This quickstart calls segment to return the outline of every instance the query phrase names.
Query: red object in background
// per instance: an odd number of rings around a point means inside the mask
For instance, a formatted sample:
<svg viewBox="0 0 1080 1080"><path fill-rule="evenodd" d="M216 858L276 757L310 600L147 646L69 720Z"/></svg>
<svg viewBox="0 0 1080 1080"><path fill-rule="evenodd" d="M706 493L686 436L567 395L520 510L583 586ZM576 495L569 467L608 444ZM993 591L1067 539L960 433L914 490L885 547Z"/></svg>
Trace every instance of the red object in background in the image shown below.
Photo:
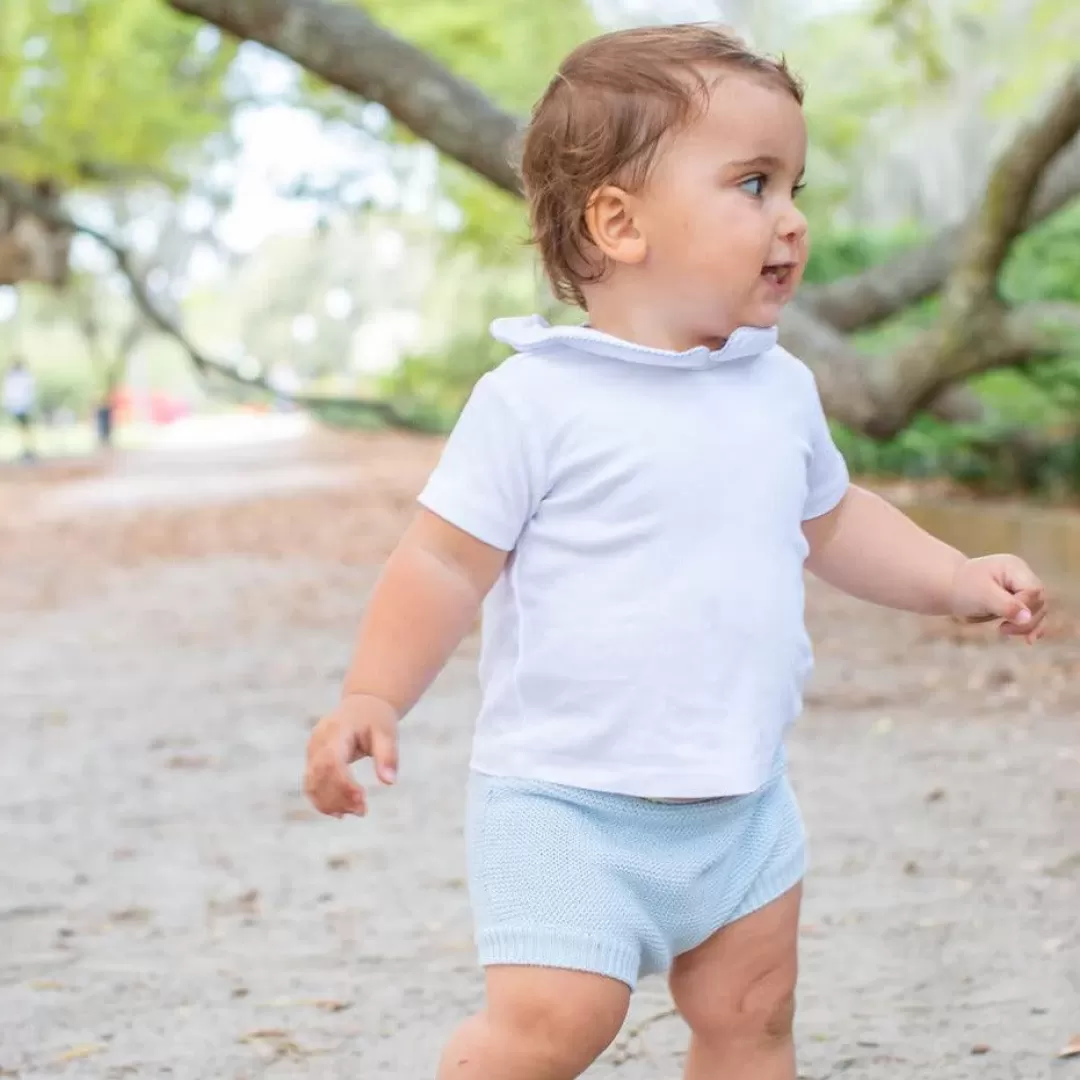
<svg viewBox="0 0 1080 1080"><path fill-rule="evenodd" d="M134 422L148 422L155 425L167 425L191 413L191 407L184 399L160 392L136 393L127 388L121 387L114 391L111 399L114 412L114 421L118 424L128 424Z"/></svg>
<svg viewBox="0 0 1080 1080"><path fill-rule="evenodd" d="M190 410L186 402L181 399L158 393L151 394L149 403L151 422L155 424L169 424L186 415Z"/></svg>

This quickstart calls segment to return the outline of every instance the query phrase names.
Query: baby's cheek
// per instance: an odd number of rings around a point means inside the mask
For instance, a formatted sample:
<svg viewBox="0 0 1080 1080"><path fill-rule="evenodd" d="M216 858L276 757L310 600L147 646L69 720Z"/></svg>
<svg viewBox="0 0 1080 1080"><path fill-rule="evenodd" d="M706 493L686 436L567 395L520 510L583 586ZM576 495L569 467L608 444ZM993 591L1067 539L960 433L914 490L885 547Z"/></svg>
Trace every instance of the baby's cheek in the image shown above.
<svg viewBox="0 0 1080 1080"><path fill-rule="evenodd" d="M703 226L700 218L692 214L680 214L676 225L671 231L670 236L675 242L676 254L683 252L692 253L699 245L699 241Z"/></svg>

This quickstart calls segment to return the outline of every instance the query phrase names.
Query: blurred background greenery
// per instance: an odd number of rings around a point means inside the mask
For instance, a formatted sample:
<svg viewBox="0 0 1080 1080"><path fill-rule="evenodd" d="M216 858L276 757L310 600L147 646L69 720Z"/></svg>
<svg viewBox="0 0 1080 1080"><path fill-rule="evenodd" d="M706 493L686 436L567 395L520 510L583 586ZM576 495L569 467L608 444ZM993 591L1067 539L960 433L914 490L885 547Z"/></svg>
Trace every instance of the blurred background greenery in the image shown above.
<svg viewBox="0 0 1080 1080"><path fill-rule="evenodd" d="M63 275L2 268L14 247L0 249L0 370L22 357L36 375L46 450L75 453L92 447L96 412L108 403L122 444L186 411L279 407L298 392L327 400L308 405L328 424L398 424L438 431L449 427L476 378L506 354L486 333L492 317L540 310L556 321L576 317L550 300L528 245L522 204L396 121L387 109L313 73L306 42L279 18L288 0L223 4L147 0L5 0L0 25L0 198L0 236L35 207L19 201L34 183L49 209L77 226ZM980 206L994 163L1080 59L1080 5L1071 0L600 0L366 0L359 4L305 1L308 9L353 8L479 89L505 111L523 116L569 47L604 28L653 21L720 18L766 50L783 54L805 81L812 146L804 204L814 236L808 287L863 278L965 221ZM1009 305L1056 301L1067 322L1054 347L969 378L964 409L910 408L898 424L855 423L839 405L833 415L838 439L858 472L917 478L951 477L980 489L1072 498L1080 484L1080 167L1057 206L1011 246L997 285ZM888 317L842 328L873 380L895 354L940 319L941 299L932 291L897 301ZM274 49L250 39L242 18L260 10ZM365 27L334 14L325 24L364 39ZM357 401L390 402L390 414L357 406ZM0 456L14 452L13 431L0 438ZM357 47L352 62L362 68L370 53Z"/></svg>

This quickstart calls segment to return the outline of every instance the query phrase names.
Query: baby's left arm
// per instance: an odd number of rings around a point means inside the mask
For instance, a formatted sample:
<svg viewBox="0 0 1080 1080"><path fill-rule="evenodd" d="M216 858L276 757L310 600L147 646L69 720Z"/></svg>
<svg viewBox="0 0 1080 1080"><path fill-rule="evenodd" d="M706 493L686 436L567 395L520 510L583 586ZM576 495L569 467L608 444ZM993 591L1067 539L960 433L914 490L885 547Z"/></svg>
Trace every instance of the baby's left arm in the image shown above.
<svg viewBox="0 0 1080 1080"><path fill-rule="evenodd" d="M1001 621L1002 633L1024 637L1031 643L1041 636L1046 609L1042 583L1022 559L1006 554L970 559L922 529L887 500L853 484L838 505L827 513L803 523L810 551L806 566L818 577L850 595L875 604L927 615L951 615L973 622Z"/></svg>

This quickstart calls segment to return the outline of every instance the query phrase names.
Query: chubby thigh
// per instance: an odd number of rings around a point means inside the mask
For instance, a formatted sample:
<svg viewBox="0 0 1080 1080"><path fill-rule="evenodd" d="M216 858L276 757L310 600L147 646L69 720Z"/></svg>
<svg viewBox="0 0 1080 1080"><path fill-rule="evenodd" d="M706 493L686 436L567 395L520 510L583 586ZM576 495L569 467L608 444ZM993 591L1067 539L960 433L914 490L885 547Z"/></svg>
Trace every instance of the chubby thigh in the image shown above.
<svg viewBox="0 0 1080 1080"><path fill-rule="evenodd" d="M805 836L798 806L785 773L750 795L672 804L530 780L490 776L474 771L470 777L466 833L470 890L480 962L485 966L522 965L584 971L617 979L632 989L641 975L669 971L675 959L699 947L722 928L759 910L800 884L806 867Z"/></svg>

